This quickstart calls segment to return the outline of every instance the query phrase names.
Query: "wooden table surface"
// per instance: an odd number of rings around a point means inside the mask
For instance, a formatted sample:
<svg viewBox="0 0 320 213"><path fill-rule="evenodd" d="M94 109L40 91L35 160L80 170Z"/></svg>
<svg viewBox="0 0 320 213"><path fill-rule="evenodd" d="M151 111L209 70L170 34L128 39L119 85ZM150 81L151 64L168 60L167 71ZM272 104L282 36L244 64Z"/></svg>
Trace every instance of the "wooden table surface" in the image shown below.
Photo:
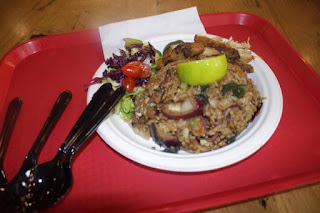
<svg viewBox="0 0 320 213"><path fill-rule="evenodd" d="M159 14L171 11L190 7L197 6L199 14L215 13L229 11L237 11L246 12L258 15L270 21L314 69L320 74L320 0L273 0L269 1L249 0L179 0L172 1L166 0L88 0L84 1L76 0L30 0L26 1L12 0L0 0L0 59L12 48L21 43L30 39L31 36L41 34L50 35L96 28L101 25L113 22ZM320 212L320 183L312 185L290 190L276 194L214 209L207 209L200 212L222 213L243 212L286 212L290 213L295 212Z"/></svg>

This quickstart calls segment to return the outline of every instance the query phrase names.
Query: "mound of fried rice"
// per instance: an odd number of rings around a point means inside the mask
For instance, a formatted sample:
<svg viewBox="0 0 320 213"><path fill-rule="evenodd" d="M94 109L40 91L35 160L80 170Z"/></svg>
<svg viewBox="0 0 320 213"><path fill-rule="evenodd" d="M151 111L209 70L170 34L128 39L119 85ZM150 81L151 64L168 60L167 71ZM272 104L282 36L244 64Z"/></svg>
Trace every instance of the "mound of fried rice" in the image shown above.
<svg viewBox="0 0 320 213"><path fill-rule="evenodd" d="M185 43L180 47L182 56L174 57L164 53L162 61L160 61L159 70L144 87L144 91L134 98L135 111L131 121L130 121L135 132L145 138L149 138L153 136L150 132L150 126L153 126L165 136L163 145L172 150L180 149L192 153L200 153L218 149L235 141L237 136L242 132L255 117L259 111L265 98L261 96L255 84L247 75L253 71L253 67L249 63L253 58L249 49L250 45L249 42L239 43L231 39L224 43L220 37L210 38L203 36L196 35L194 43ZM228 61L226 75L218 81L208 85L202 86L192 86L183 84L179 79L176 69L177 64L189 61L196 60L221 54L226 54ZM202 104L201 107L201 114L197 113L194 117L182 118L173 118L162 111L165 106L184 103L187 100L200 100ZM193 48L195 46L199 45L204 47L204 51L200 53L196 50L193 54L186 46ZM241 87L243 91L241 95L237 94L230 89L230 85L237 86L236 90ZM173 45L170 51L178 50L174 53L179 55L178 48L179 45ZM166 144L166 140L170 142Z"/></svg>

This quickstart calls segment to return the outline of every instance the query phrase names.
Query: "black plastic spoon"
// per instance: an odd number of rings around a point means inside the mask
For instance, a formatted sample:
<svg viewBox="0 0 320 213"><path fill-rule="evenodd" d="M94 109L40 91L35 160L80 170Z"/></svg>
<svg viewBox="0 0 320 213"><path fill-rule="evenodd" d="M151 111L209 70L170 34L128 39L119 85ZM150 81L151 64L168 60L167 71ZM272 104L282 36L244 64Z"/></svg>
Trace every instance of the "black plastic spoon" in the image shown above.
<svg viewBox="0 0 320 213"><path fill-rule="evenodd" d="M109 98L110 92L112 89L112 85L109 83L101 86L99 90L95 93L90 103L83 112L75 125L68 136L64 143L60 148L65 154L65 158L62 160L63 164L65 179L64 185L58 195L59 199L57 201L64 197L70 188L72 184L72 179L71 164L72 158L76 151L74 146L76 140L84 130L86 124L86 120L96 112L99 108L106 98ZM81 145L77 145L77 149L79 149ZM85 137L83 142L86 140Z"/></svg>
<svg viewBox="0 0 320 213"><path fill-rule="evenodd" d="M12 187L12 193L10 196L11 202L21 210L24 211L34 211L43 210L53 205L62 198L71 186L72 182L71 163L72 157L75 153L82 145L95 131L103 120L115 106L125 93L125 88L122 87L118 89L111 95L107 93L104 98L101 99L99 95L105 86L102 86L86 108L67 138L70 140L64 142L59 149L55 157L50 161L36 166L25 172L25 175L20 176L17 182Z"/></svg>
<svg viewBox="0 0 320 213"><path fill-rule="evenodd" d="M7 111L3 126L0 135L0 196L1 202L3 199L4 194L5 196L5 189L8 183L3 169L3 163L4 157L9 141L11 135L15 124L22 105L22 101L21 99L17 97L12 100L9 105Z"/></svg>

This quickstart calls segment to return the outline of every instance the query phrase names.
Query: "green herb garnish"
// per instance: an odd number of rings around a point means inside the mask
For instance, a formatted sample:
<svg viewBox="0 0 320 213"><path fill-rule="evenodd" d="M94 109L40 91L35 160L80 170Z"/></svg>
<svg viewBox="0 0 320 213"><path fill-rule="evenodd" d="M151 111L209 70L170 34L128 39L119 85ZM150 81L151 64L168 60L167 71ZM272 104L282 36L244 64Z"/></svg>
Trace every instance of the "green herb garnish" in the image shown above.
<svg viewBox="0 0 320 213"><path fill-rule="evenodd" d="M163 151L163 152L172 153L176 153L180 150L180 146L169 146L171 147L166 147Z"/></svg>
<svg viewBox="0 0 320 213"><path fill-rule="evenodd" d="M206 103L209 103L208 98L207 92L206 91L209 87L209 85L202 85L201 87L200 94L195 96L197 97L196 98L204 100Z"/></svg>
<svg viewBox="0 0 320 213"><path fill-rule="evenodd" d="M232 83L229 83L225 85L223 85L221 92L224 97L228 92L232 92L232 95L238 98L242 98L245 94L245 89L247 85L245 84L238 84L234 82L230 82Z"/></svg>
<svg viewBox="0 0 320 213"><path fill-rule="evenodd" d="M226 143L229 144L233 143L235 141L238 134L237 130L236 132L235 130L233 133L233 136L229 137L225 137Z"/></svg>

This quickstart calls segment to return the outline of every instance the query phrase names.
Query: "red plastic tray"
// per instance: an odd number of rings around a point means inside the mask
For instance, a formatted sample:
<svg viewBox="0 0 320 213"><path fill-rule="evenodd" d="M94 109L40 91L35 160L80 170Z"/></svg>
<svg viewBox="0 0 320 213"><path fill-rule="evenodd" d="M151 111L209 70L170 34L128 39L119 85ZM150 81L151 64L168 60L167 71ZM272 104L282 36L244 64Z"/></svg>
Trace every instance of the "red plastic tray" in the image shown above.
<svg viewBox="0 0 320 213"><path fill-rule="evenodd" d="M298 54L275 28L267 21L254 15L242 13L220 13L216 14L201 15L201 19L208 33L228 37L232 36L236 40L245 42L249 36L253 51L264 59L274 72L280 83L283 92L284 106L282 118L278 128L265 146L255 154L239 163L219 170L197 173L183 173L167 172L146 167L131 161L114 151L96 134L91 138L91 142L78 154L73 164L74 183L69 193L64 200L47 212L121 212L134 211L157 212L183 212L218 206L256 197L315 182L320 180L320 142L318 138L320 113L320 77ZM80 32L43 37L29 41L14 48L2 60L0 66L0 121L2 125L8 102L17 95L23 99L23 105L12 136L5 159L4 168L10 180L18 170L24 158L41 128L55 100L61 91L68 89L72 91L73 99L49 138L40 156L40 163L51 159L86 105L86 84L103 61L103 57L98 30Z"/></svg>

